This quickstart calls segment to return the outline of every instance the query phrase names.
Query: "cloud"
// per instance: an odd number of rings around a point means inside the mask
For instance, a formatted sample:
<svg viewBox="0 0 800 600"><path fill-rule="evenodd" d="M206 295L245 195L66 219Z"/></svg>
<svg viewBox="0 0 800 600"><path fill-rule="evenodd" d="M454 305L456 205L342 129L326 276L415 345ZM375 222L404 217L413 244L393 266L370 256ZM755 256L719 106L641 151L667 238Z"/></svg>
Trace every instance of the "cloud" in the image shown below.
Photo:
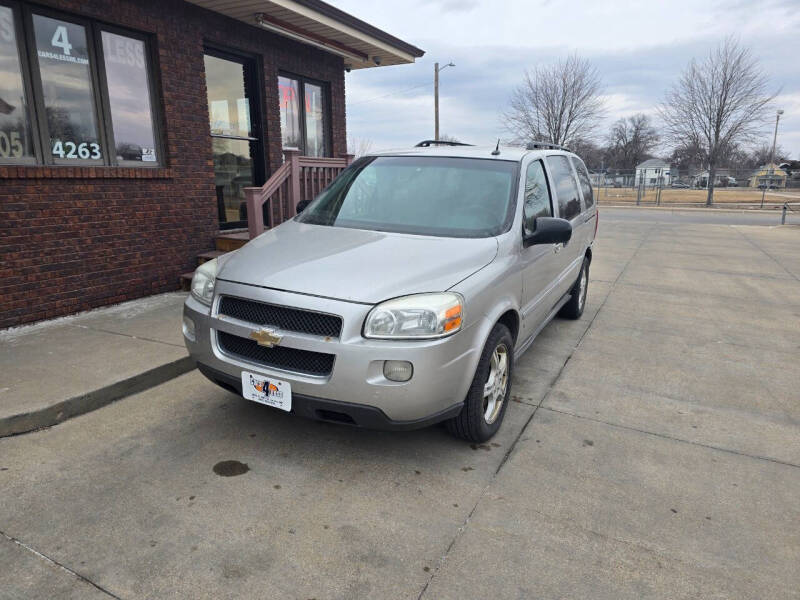
<svg viewBox="0 0 800 600"><path fill-rule="evenodd" d="M418 3L418 5L428 5L433 4L438 5L441 11L446 13L453 12L469 12L477 8L479 4L478 0L423 0Z"/></svg>
<svg viewBox="0 0 800 600"><path fill-rule="evenodd" d="M333 0L338 6L426 50L426 55L415 64L357 71L347 75L348 127L350 135L373 140L375 147L408 145L433 134L433 63L453 61L457 64L440 75L441 130L466 141L508 137L499 118L515 85L519 84L525 70L576 52L595 63L604 82L603 96L609 111L600 131L615 119L636 112L655 113L655 107L691 59L703 57L728 34L736 33L761 61L786 111L779 132L779 143L796 157L800 157L800 111L794 100L800 93L800 73L793 61L800 53L800 11L790 11L783 3L746 1L699 3L694 0L676 0L670 3L572 2L568 11L561 4L520 0L468 3L470 10L454 10L449 0L419 3L414 11L403 11L399 5L351 0Z"/></svg>

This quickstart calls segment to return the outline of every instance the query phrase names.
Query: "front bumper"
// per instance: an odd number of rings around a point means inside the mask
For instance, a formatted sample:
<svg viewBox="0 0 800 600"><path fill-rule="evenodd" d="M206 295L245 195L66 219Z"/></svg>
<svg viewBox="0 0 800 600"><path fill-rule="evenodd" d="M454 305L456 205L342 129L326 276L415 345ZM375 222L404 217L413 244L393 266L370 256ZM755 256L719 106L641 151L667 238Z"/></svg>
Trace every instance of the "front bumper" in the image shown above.
<svg viewBox="0 0 800 600"><path fill-rule="evenodd" d="M461 411L462 403L460 402L442 411L421 418L403 421L390 419L382 410L373 406L311 397L292 393L292 414L306 418L350 425L378 430L409 430L423 428L456 416ZM198 364L198 368L208 379L224 388L241 395L241 378L231 376L213 369L202 364Z"/></svg>
<svg viewBox="0 0 800 600"><path fill-rule="evenodd" d="M479 338L482 328L473 323L452 336L438 340L400 341L364 339L361 334L363 322L372 305L323 298L218 280L211 310L189 295L184 307L184 316L194 321L195 339L184 336L187 348L204 374L221 385L240 393L242 370L259 373L292 383L293 413L320 419L331 412L349 415L356 425L382 429L404 429L424 426L458 413L471 383L483 343ZM262 326L218 314L220 296L230 296L342 316L342 331L339 339L285 331L281 331L281 346L336 355L331 374L323 376L308 375L264 366L223 352L216 339L219 331L245 338ZM384 360L404 360L413 363L413 377L405 383L389 381L383 375Z"/></svg>

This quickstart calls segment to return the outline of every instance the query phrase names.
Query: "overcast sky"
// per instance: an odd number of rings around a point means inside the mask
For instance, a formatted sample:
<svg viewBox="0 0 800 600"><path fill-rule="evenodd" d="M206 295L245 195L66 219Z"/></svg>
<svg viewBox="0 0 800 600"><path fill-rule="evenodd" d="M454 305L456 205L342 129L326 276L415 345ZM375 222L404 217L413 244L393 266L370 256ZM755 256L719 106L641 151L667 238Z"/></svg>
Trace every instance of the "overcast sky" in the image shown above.
<svg viewBox="0 0 800 600"><path fill-rule="evenodd" d="M673 0L666 2L619 0L578 1L534 0L328 0L336 6L425 50L425 56L413 64L355 71L346 76L349 137L372 140L372 150L408 145L433 136L433 63L456 63L440 74L440 132L473 143L488 144L500 137L506 138L500 118L513 88L521 81L524 70L576 52L596 64L602 77L608 117L602 131L615 119L641 111L655 116L655 107L692 57L702 57L726 36L735 33L761 61L775 91L780 89L775 108L784 108L777 141L795 159L800 158L800 2L796 0ZM771 130L763 139L771 143Z"/></svg>

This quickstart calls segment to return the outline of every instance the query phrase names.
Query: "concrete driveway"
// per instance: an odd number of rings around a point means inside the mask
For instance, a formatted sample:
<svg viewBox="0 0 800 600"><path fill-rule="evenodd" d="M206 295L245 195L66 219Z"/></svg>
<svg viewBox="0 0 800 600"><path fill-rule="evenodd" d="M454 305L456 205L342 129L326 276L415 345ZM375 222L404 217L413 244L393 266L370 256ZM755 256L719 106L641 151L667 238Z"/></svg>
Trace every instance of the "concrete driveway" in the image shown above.
<svg viewBox="0 0 800 600"><path fill-rule="evenodd" d="M706 224L660 219L658 211L642 211L639 218L616 218L614 209L602 212L587 311L581 321L553 321L516 367L513 399L500 434L491 443L474 447L451 438L441 427L409 433L380 433L305 421L242 400L206 382L196 371L48 430L0 439L0 598L424 598L776 598L800 597L800 228ZM243 462L237 474L221 461Z"/></svg>

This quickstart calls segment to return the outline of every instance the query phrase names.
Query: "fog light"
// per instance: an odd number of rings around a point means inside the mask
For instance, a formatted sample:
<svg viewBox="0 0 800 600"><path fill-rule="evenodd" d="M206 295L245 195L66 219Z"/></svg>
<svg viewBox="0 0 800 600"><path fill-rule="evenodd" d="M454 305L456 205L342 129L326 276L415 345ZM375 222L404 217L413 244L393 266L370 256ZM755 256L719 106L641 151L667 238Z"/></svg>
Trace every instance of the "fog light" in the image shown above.
<svg viewBox="0 0 800 600"><path fill-rule="evenodd" d="M404 382L410 380L413 374L413 365L407 361L402 361L388 360L384 362L383 371L385 377L389 380L399 382Z"/></svg>
<svg viewBox="0 0 800 600"><path fill-rule="evenodd" d="M195 324L193 320L188 317L184 316L183 319L183 324L182 328L184 336L191 341L194 342L196 341L196 337Z"/></svg>

